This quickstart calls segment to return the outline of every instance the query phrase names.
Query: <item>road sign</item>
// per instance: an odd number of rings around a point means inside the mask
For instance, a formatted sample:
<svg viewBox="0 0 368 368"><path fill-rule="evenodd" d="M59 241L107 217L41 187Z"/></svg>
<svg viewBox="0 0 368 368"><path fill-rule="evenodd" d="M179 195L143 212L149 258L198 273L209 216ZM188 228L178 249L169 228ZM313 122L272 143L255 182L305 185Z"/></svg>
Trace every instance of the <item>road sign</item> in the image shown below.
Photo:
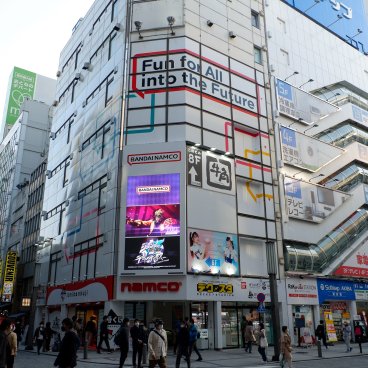
<svg viewBox="0 0 368 368"><path fill-rule="evenodd" d="M188 176L187 174L188 180L188 185L194 185L192 186L202 187L202 150L198 149L195 147L190 146L188 147L187 148L187 160Z"/></svg>
<svg viewBox="0 0 368 368"><path fill-rule="evenodd" d="M263 313L266 311L265 306L263 302L260 302L258 307L257 310L258 312Z"/></svg>
<svg viewBox="0 0 368 368"><path fill-rule="evenodd" d="M261 303L263 303L265 300L265 294L261 293L258 293L257 296L257 300Z"/></svg>

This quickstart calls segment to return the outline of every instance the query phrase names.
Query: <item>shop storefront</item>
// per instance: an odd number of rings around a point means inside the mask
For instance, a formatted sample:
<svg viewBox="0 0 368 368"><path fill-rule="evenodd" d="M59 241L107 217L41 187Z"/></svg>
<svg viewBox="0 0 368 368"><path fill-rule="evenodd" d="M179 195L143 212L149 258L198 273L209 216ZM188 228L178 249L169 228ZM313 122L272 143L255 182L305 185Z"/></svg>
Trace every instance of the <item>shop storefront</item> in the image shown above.
<svg viewBox="0 0 368 368"><path fill-rule="evenodd" d="M317 279L318 294L320 306L320 319L325 321L328 341L333 342L342 340L342 327L345 321L346 321L352 325L353 320L356 313L355 292L353 283L349 281L339 280Z"/></svg>
<svg viewBox="0 0 368 368"><path fill-rule="evenodd" d="M270 296L268 280L243 278L214 277L201 275L190 275L181 277L177 276L139 277L123 278L120 282L120 286L117 292L117 299L124 302L124 317L131 309L131 305L135 303L145 303L145 316L140 318L149 326L150 322L156 318L161 318L164 322L165 329L174 335L179 322L186 317L193 318L198 327L201 337L197 345L202 349L232 348L241 346L241 339L240 324L243 315L254 322L254 326L258 327L259 322L265 322L270 344L273 342L272 332L272 324L269 310ZM169 345L174 338L169 336ZM262 304L257 300L263 300Z"/></svg>
<svg viewBox="0 0 368 368"><path fill-rule="evenodd" d="M316 279L285 278L285 284L287 296L288 312L289 316L292 316L290 332L294 343L298 345L308 345L313 343L314 328L317 323L316 318L318 319L317 313L318 301L317 283Z"/></svg>

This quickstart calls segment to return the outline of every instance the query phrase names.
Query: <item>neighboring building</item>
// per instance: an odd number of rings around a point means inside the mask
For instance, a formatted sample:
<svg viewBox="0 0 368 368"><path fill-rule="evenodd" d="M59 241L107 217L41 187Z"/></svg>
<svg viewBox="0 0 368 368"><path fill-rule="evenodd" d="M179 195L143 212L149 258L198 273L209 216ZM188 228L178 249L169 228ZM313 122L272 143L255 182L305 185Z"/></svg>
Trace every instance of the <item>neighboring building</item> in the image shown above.
<svg viewBox="0 0 368 368"><path fill-rule="evenodd" d="M279 261L285 264L285 280L281 281L279 290L283 306L283 320L294 333L294 342L297 342L298 327L305 338L310 339L320 319L324 319L330 332L329 337L331 341L342 338L341 330L343 321L361 320L367 322L365 316L368 312L368 283L364 281L368 277L367 218L367 164L368 68L366 49L367 13L366 2L346 0L342 2L296 2L289 1L266 1L265 12L266 16L270 70L274 76L273 84L276 91L273 104L278 157L279 177L282 208L280 215L283 225L284 258Z"/></svg>
<svg viewBox="0 0 368 368"><path fill-rule="evenodd" d="M21 112L21 107L24 101L29 100L35 100L43 102L51 106L53 100L56 82L55 80L15 66L9 78L9 82L2 122L0 128L0 142L3 140L17 120Z"/></svg>
<svg viewBox="0 0 368 368"><path fill-rule="evenodd" d="M267 274L265 240L277 240L280 229L275 213L279 202L273 170L275 164L272 131L270 93L262 1L217 1L171 0L149 1L97 0L77 26L61 54L56 92L56 106L52 127L38 256L37 285L49 284L45 299L39 299L36 320L45 319L58 323L63 317L76 315L86 321L94 313L99 319L106 314L142 319L149 323L153 318L161 317L169 329L174 329L178 319L192 315L208 338L201 340L202 349L240 346L240 316L245 315L257 322L262 318L266 321L268 333L272 325L269 310L270 294Z"/></svg>
<svg viewBox="0 0 368 368"><path fill-rule="evenodd" d="M18 259L24 250L24 240L25 221L30 180L33 170L43 162L47 154L51 121L50 106L38 101L28 100L23 103L21 110L21 114L0 146L0 161L1 169L0 173L1 187L0 218L1 229L0 234L0 242L1 258L3 263L3 267L6 268L5 260L6 256L9 252L15 252ZM2 293L2 303L8 303L12 301L15 288L15 276L13 272L11 276L12 280L7 289L4 287ZM7 283L7 270L5 269L3 284ZM12 307L16 310L16 304Z"/></svg>

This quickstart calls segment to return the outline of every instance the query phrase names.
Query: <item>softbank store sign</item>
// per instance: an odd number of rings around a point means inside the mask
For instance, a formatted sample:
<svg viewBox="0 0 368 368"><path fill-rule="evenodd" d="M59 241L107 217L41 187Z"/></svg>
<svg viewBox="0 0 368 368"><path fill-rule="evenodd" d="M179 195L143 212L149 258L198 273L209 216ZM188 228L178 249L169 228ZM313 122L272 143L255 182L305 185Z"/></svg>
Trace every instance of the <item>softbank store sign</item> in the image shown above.
<svg viewBox="0 0 368 368"><path fill-rule="evenodd" d="M225 105L231 105L235 108L243 109L255 114L261 109L265 111L261 102L264 98L257 97L256 77L254 69L240 63L204 46L200 47L199 43L183 38L170 41L169 50L166 44L161 41L132 44L131 91L143 98L145 94L154 94L162 92L188 91L197 95L201 92L203 97L211 100L220 101Z"/></svg>

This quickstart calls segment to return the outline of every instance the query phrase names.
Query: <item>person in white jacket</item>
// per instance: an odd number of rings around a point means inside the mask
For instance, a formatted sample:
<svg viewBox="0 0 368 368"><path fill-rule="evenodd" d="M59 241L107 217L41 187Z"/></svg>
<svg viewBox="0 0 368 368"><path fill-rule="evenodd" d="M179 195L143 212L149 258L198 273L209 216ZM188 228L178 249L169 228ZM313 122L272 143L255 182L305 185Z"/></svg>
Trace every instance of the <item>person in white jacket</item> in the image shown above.
<svg viewBox="0 0 368 368"><path fill-rule="evenodd" d="M153 368L157 365L161 368L166 368L166 361L168 344L167 341L167 336L166 332L163 328L163 324L162 320L155 320L155 329L152 330L149 335L148 340L149 364L149 368Z"/></svg>

